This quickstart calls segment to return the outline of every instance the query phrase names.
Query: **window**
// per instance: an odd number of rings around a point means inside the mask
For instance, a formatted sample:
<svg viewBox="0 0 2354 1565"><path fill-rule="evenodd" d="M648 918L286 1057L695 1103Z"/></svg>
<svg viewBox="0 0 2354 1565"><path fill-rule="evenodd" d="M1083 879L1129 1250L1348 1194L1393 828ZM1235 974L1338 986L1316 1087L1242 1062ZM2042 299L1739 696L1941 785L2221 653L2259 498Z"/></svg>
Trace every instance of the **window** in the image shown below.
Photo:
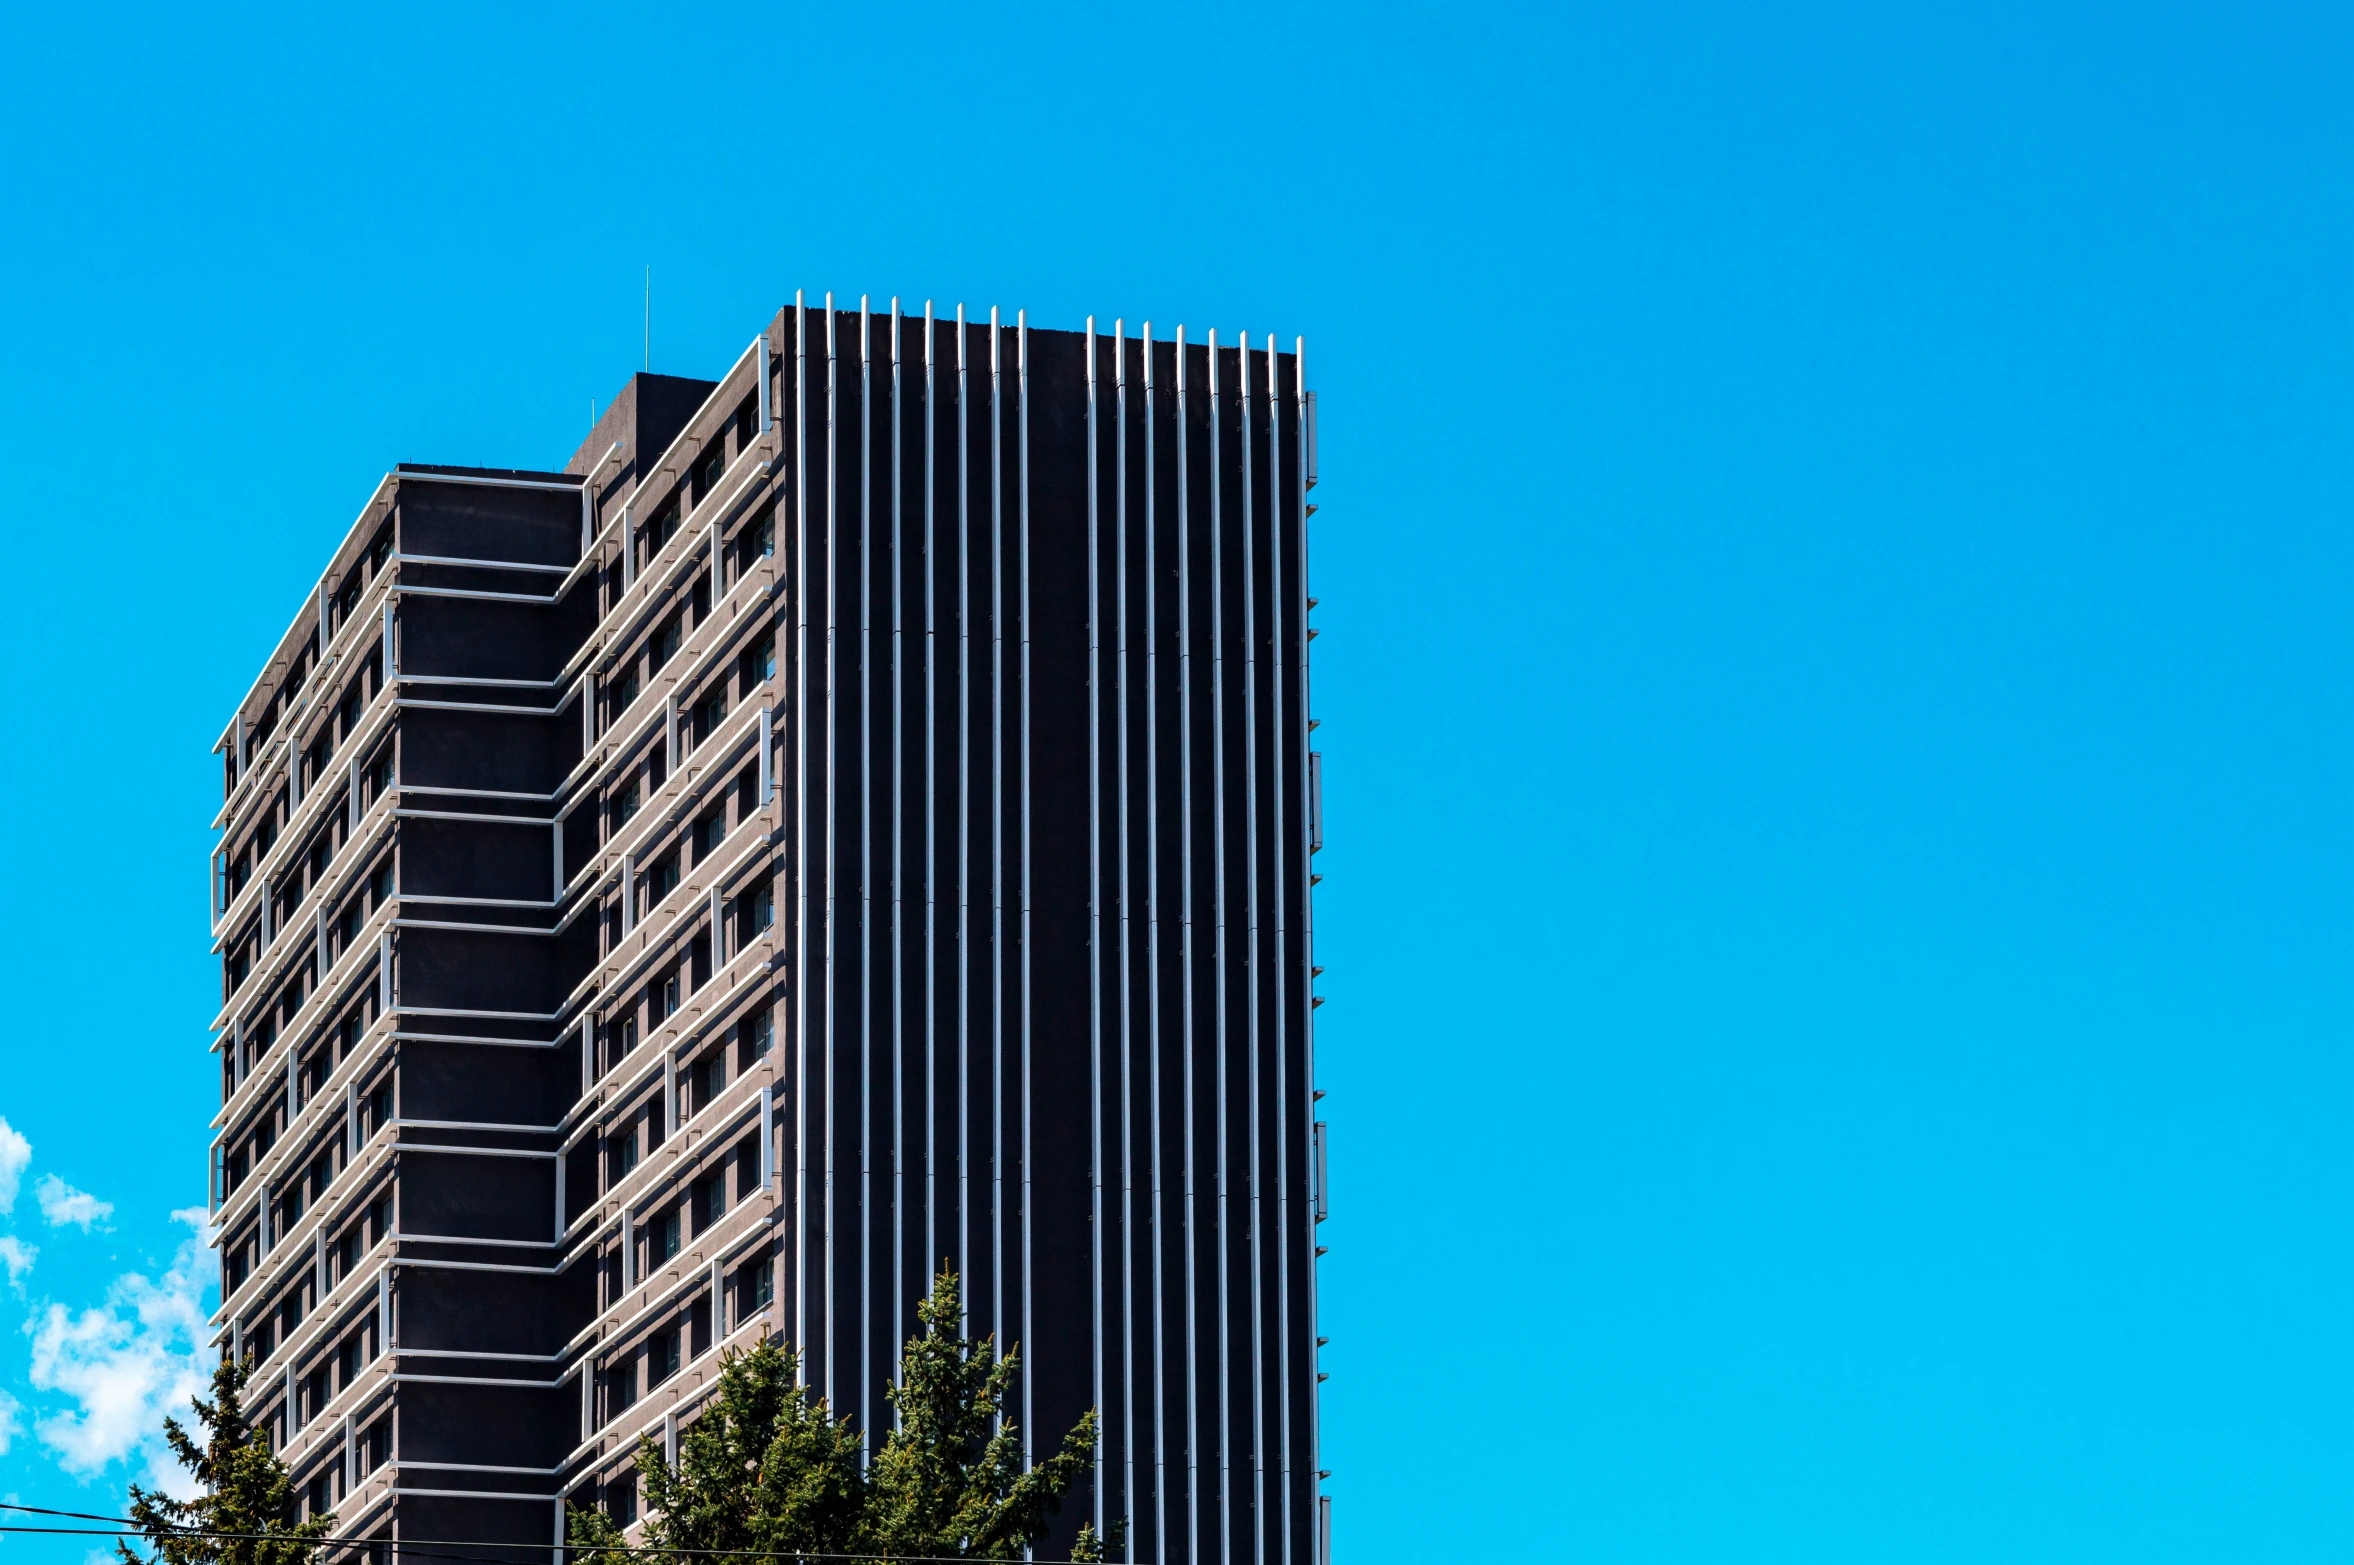
<svg viewBox="0 0 2354 1565"><path fill-rule="evenodd" d="M736 1298L736 1321L739 1325L773 1303L774 1289L773 1269L767 1257L763 1256L745 1265L735 1274L734 1287Z"/></svg>
<svg viewBox="0 0 2354 1565"><path fill-rule="evenodd" d="M720 847L726 836L726 813L723 805L698 822L693 833L696 863L700 864Z"/></svg>
<svg viewBox="0 0 2354 1565"><path fill-rule="evenodd" d="M739 455L749 447L757 435L758 390L748 395L737 411L734 419L735 433L735 449Z"/></svg>
<svg viewBox="0 0 2354 1565"><path fill-rule="evenodd" d="M649 645L649 666L658 669L676 653L683 639L684 614L675 614L655 633Z"/></svg>
<svg viewBox="0 0 2354 1565"><path fill-rule="evenodd" d="M636 1483L633 1477L621 1477L607 1484L607 1511L612 1521L618 1526L625 1528L636 1523L638 1512ZM634 1389L634 1367L628 1377Z"/></svg>
<svg viewBox="0 0 2354 1565"><path fill-rule="evenodd" d="M647 1341L648 1386L661 1383L677 1373L680 1366L681 1350L680 1333L675 1329L657 1334Z"/></svg>
<svg viewBox="0 0 2354 1565"><path fill-rule="evenodd" d="M618 1183L633 1170L638 1161L638 1141L636 1128L633 1123L626 1130L608 1138L608 1187Z"/></svg>
<svg viewBox="0 0 2354 1565"><path fill-rule="evenodd" d="M369 880L367 889L371 908L381 908L394 894L393 869L391 861L387 860L374 871Z"/></svg>
<svg viewBox="0 0 2354 1565"><path fill-rule="evenodd" d="M716 1100L724 1090L727 1080L725 1049L716 1049L690 1067L689 1078L692 1085L692 1100L694 1109L698 1111Z"/></svg>
<svg viewBox="0 0 2354 1565"><path fill-rule="evenodd" d="M333 1064L333 1050L331 1046L322 1049L310 1057L303 1068L303 1090L306 1101L323 1089L331 1073Z"/></svg>
<svg viewBox="0 0 2354 1565"><path fill-rule="evenodd" d="M311 745L307 754L307 776L314 783L322 777L333 750L334 731L331 725Z"/></svg>
<svg viewBox="0 0 2354 1565"><path fill-rule="evenodd" d="M381 530L373 541L370 549L369 564L371 572L381 570L390 559L394 548L393 529L388 525Z"/></svg>
<svg viewBox="0 0 2354 1565"><path fill-rule="evenodd" d="M640 678L636 661L634 657L625 672L608 687L608 724L619 719L636 700L640 692Z"/></svg>
<svg viewBox="0 0 2354 1565"><path fill-rule="evenodd" d="M770 1051L773 1040L773 1022L768 1010L764 1009L739 1024L738 1033L739 1070L749 1070L755 1061L766 1056Z"/></svg>
<svg viewBox="0 0 2354 1565"><path fill-rule="evenodd" d="M331 1395L331 1364L323 1364L306 1377L301 1387L305 1420L315 1417L323 1410Z"/></svg>
<svg viewBox="0 0 2354 1565"><path fill-rule="evenodd" d="M651 1236L655 1251L652 1264L659 1265L673 1258L679 1253L682 1243L682 1210L673 1206L659 1221Z"/></svg>
<svg viewBox="0 0 2354 1565"><path fill-rule="evenodd" d="M644 872L640 910L641 914L657 905L678 886L680 878L679 856L674 850Z"/></svg>
<svg viewBox="0 0 2354 1565"><path fill-rule="evenodd" d="M318 1201L332 1181L335 1169L335 1151L332 1147L315 1159L308 1172L308 1197L314 1203Z"/></svg>
<svg viewBox="0 0 2354 1565"><path fill-rule="evenodd" d="M608 1030L612 1063L617 1064L638 1046L638 1024L635 1015L624 1018Z"/></svg>
<svg viewBox="0 0 2354 1565"><path fill-rule="evenodd" d="M306 1516L316 1518L329 1512L334 1504L332 1490L334 1469L329 1468L310 1481L305 1492Z"/></svg>
<svg viewBox="0 0 2354 1565"><path fill-rule="evenodd" d="M679 501L675 496L668 506L640 532L640 564L648 563L678 531L681 517Z"/></svg>
<svg viewBox="0 0 2354 1565"><path fill-rule="evenodd" d="M658 1026L678 1009L680 998L680 986L678 974L674 971L657 980L648 988L648 1003L651 1024Z"/></svg>
<svg viewBox="0 0 2354 1565"><path fill-rule="evenodd" d="M606 1373L609 1416L614 1416L637 1401L637 1380L635 1354L617 1360ZM630 1518L635 1519L634 1490L631 1495Z"/></svg>
<svg viewBox="0 0 2354 1565"><path fill-rule="evenodd" d="M727 455L723 433L715 436L706 452L698 459L692 471L692 497L698 504L723 477L727 466Z"/></svg>
<svg viewBox="0 0 2354 1565"><path fill-rule="evenodd" d="M349 739L359 723L364 704L364 691L360 683L355 683L343 700L339 708L337 734L344 739Z"/></svg>
<svg viewBox="0 0 2354 1565"><path fill-rule="evenodd" d="M764 885L738 899L739 919L739 949L773 925L773 889Z"/></svg>
<svg viewBox="0 0 2354 1565"><path fill-rule="evenodd" d="M761 1180L760 1157L760 1138L756 1132L743 1138L732 1152L736 1173L736 1199L740 1201L748 1198L760 1188Z"/></svg>
<svg viewBox="0 0 2354 1565"><path fill-rule="evenodd" d="M368 1131L373 1134L395 1118L393 1083L389 1079L371 1092L365 1102L365 1110Z"/></svg>
<svg viewBox="0 0 2354 1565"><path fill-rule="evenodd" d="M618 832L641 808L641 792L637 779L633 776L612 803L613 831Z"/></svg>
<svg viewBox="0 0 2354 1565"><path fill-rule="evenodd" d="M724 1170L700 1180L691 1188L696 1232L700 1235L724 1215L727 1206Z"/></svg>
<svg viewBox="0 0 2354 1565"><path fill-rule="evenodd" d="M709 739L719 728L727 714L726 686L724 680L692 708L693 732L698 742Z"/></svg>
<svg viewBox="0 0 2354 1565"><path fill-rule="evenodd" d="M772 510L761 518L757 524L748 526L739 533L735 542L738 577L750 570L757 560L775 555L776 515Z"/></svg>
<svg viewBox="0 0 2354 1565"><path fill-rule="evenodd" d="M775 639L772 633L744 652L739 661L739 680L742 694L748 697L754 686L775 675Z"/></svg>

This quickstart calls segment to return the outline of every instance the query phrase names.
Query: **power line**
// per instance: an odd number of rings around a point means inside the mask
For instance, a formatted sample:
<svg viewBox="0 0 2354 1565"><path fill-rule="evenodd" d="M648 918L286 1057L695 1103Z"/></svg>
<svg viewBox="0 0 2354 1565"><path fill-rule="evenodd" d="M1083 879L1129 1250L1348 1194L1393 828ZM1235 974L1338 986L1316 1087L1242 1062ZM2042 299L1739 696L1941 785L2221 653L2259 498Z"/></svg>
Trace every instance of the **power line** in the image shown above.
<svg viewBox="0 0 2354 1565"><path fill-rule="evenodd" d="M418 1557L477 1562L481 1565L513 1565L506 1557L433 1551L439 1550L493 1548L505 1550L571 1550L579 1554L606 1553L717 1558L891 1562L895 1565L971 1565L982 1556L935 1556L813 1551L768 1551L744 1549L703 1549L625 1544L614 1551L572 1544L449 1540L416 1540L345 1536L324 1536L307 1540L314 1545L383 1546ZM55 1528L0 1525L0 1534L102 1536L124 1531L145 1533L143 1527L130 1519L0 1502L0 1510L67 1519L116 1523L111 1528ZM293 1542L286 1533L233 1532L173 1527L170 1537L227 1541ZM1024 1562L1028 1565L1088 1565L1092 1562L1051 1560Z"/></svg>

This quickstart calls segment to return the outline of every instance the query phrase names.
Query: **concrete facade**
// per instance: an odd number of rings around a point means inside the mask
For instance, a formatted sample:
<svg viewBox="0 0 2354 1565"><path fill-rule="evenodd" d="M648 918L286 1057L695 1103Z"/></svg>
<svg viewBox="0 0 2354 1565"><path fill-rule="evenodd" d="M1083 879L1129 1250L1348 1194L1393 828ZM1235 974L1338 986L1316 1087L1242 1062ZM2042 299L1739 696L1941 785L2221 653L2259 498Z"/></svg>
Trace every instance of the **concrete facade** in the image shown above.
<svg viewBox="0 0 2354 1565"><path fill-rule="evenodd" d="M561 472L403 466L383 479L227 731L212 911L224 978L213 1191L223 1263L222 1346L255 1359L255 1403L313 1508L334 1508L344 1537L462 1542L544 1561L570 1504L636 1515L628 1455L642 1433L670 1442L714 1384L720 1349L781 1332L818 1390L879 1444L898 1347L937 1268L960 1272L973 1328L1023 1350L1021 1428L1041 1455L1092 1405L1105 1421L1095 1470L1059 1523L1125 1524L1127 1559L1316 1564L1327 1552L1316 1456L1315 1228L1325 1201L1313 1086L1310 864L1319 845L1318 758L1308 749L1306 543L1315 425L1296 350L792 305L717 382L635 376Z"/></svg>

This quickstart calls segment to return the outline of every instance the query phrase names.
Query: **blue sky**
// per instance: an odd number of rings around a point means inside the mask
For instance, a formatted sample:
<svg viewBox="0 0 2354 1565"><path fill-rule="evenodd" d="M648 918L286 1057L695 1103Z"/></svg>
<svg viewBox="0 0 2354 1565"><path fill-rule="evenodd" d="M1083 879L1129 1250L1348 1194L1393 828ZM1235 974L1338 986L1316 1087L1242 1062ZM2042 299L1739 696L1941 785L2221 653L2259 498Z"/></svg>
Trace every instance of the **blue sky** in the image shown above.
<svg viewBox="0 0 2354 1565"><path fill-rule="evenodd" d="M1324 1436L1344 1560L1419 1560L1469 1537L1581 1562L2343 1560L2354 1547L2353 1063L2354 747L2349 744L2354 273L2354 27L2324 6L1492 6L1072 8L413 7L397 12L15 5L0 15L0 451L7 459L0 972L11 1001L0 1091L0 1494L72 1508L114 1504L185 1378L206 1279L175 1211L200 1202L210 1073L202 866L219 779L207 747L379 473L395 460L556 464L640 359L642 268L654 267L653 368L715 374L795 288L1306 336L1323 415L1315 698L1327 768L1319 1042L1334 1156ZM79 1563L80 1543L15 1537L0 1561Z"/></svg>

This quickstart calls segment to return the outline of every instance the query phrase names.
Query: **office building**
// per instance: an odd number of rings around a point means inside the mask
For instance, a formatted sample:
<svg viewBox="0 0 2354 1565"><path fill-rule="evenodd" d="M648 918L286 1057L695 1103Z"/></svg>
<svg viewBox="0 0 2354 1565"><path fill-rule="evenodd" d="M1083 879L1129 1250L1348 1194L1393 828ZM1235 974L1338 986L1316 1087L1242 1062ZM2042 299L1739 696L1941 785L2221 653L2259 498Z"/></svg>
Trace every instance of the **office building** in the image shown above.
<svg viewBox="0 0 2354 1565"><path fill-rule="evenodd" d="M545 1560L571 1504L637 1517L630 1453L642 1433L670 1443L714 1384L720 1351L777 1331L801 1352L806 1379L879 1445L898 1348L937 1269L961 1273L972 1331L1022 1348L1020 1427L1041 1456L1093 1405L1104 1419L1096 1465L1058 1523L1125 1524L1127 1559L1314 1565L1328 1550L1317 1469L1316 1234L1324 1200L1312 1050L1311 867L1320 845L1318 759L1309 747L1306 541L1316 430L1296 345L1113 326L1076 331L826 302L784 309L717 381L635 375L560 471L401 465L378 484L227 729L212 918L224 975L213 1192L223 1270L222 1345L254 1361L254 1401L313 1511L334 1509L340 1536L501 1546Z"/></svg>

